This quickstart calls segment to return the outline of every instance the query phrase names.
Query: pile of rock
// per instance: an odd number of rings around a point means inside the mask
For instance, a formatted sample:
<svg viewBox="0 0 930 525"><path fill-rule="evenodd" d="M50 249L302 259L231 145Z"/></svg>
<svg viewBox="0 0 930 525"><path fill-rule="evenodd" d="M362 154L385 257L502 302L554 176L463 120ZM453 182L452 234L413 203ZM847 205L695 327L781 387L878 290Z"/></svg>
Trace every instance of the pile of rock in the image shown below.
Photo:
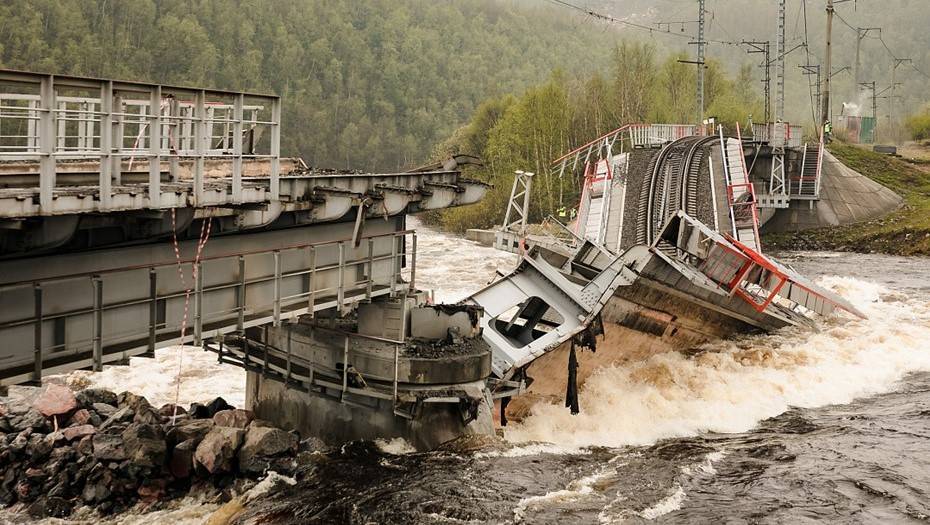
<svg viewBox="0 0 930 525"><path fill-rule="evenodd" d="M169 497L186 494L194 485L228 486L237 475L258 476L270 469L284 474L293 472L299 443L297 435L271 426L266 422L254 419L251 412L233 408L220 397L205 405L194 403L189 409L168 405L156 409L143 397L126 392L118 394L102 389L87 389L74 393L65 386L51 384L41 388L16 387L16 395L0 398L0 504L9 505L20 502L36 517L67 517L77 506L90 505L105 513L120 511L140 501L150 503Z"/></svg>

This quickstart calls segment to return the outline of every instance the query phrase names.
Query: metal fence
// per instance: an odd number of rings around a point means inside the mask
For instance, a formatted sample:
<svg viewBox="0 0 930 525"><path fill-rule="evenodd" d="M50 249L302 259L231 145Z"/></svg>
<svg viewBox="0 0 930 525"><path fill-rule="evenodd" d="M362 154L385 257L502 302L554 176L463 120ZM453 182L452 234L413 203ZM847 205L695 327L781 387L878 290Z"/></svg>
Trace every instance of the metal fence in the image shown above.
<svg viewBox="0 0 930 525"><path fill-rule="evenodd" d="M227 175L219 176L227 183L232 203L242 202L243 159L267 159L270 165L270 198L278 199L281 105L278 96L173 86L0 70L0 160L38 162L39 205L45 213L53 213L59 162L86 160L96 162L99 175L95 190L102 209L106 209L115 187L122 185L121 174L126 164L147 163L149 176L145 189L149 197L149 207L160 208L163 162L167 164L168 181L178 181L184 178L178 165L181 159L193 161L190 178L195 204L203 200L206 159L222 159L233 163Z"/></svg>

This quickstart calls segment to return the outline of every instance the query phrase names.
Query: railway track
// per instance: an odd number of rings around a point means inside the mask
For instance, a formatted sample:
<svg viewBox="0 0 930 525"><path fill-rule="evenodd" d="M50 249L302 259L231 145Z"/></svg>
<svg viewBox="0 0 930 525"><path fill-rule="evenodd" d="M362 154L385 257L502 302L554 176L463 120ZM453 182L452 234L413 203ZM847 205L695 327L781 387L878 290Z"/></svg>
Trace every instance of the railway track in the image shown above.
<svg viewBox="0 0 930 525"><path fill-rule="evenodd" d="M651 161L647 172L649 180L643 182L639 197L637 216L637 244L651 244L666 221L680 209L692 216L697 216L699 209L698 195L700 190L699 183L701 166L707 153L706 146L719 138L711 136L694 136L680 139L665 146Z"/></svg>

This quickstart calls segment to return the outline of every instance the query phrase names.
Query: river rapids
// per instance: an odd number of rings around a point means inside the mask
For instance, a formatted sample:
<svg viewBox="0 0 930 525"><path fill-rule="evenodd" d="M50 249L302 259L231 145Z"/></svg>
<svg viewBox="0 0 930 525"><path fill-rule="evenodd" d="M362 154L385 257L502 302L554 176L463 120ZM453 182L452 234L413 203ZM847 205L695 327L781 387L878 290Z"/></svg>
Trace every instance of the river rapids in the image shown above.
<svg viewBox="0 0 930 525"><path fill-rule="evenodd" d="M431 453L415 453L401 441L358 442L321 456L301 483L254 500L238 523L534 523L686 523L925 522L930 520L930 265L927 260L874 255L809 252L777 254L782 260L853 302L869 318L863 321L841 313L823 322L818 330L790 328L771 334L712 343L685 353L658 354L634 364L599 370L585 384L580 395L581 413L574 416L562 405L538 406L525 421L507 426L501 443L466 443ZM412 220L419 233L417 285L435 291L437 301L456 301L490 281L496 270L509 271L517 257L432 230ZM80 376L81 381L135 391L154 398L162 390L143 369L177 370L177 358L188 359L210 381L184 389L182 404L221 393L228 400L241 400L245 377L236 369L209 363L203 352L165 349L154 360ZM191 502L173 512L150 517L145 522L200 523L215 506ZM142 523L137 515L117 517L114 522ZM163 395L173 403L176 390L165 387Z"/></svg>

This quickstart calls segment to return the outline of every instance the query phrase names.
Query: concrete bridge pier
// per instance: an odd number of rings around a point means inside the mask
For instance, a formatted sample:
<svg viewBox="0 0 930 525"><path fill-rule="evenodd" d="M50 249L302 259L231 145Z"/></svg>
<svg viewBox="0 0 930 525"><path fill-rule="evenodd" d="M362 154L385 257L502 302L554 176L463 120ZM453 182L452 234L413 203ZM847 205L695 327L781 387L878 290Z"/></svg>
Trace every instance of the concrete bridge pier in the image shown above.
<svg viewBox="0 0 930 525"><path fill-rule="evenodd" d="M426 305L425 295L419 292L361 304L357 310L341 318L324 313L314 318L305 316L292 323L248 330L243 340L225 339L220 360L237 359L248 370L246 404L261 419L300 433L302 437L315 436L331 444L363 439L403 438L419 450L429 450L467 433L493 435L492 404L485 382L490 373L490 353L477 324L483 311L473 306Z"/></svg>

